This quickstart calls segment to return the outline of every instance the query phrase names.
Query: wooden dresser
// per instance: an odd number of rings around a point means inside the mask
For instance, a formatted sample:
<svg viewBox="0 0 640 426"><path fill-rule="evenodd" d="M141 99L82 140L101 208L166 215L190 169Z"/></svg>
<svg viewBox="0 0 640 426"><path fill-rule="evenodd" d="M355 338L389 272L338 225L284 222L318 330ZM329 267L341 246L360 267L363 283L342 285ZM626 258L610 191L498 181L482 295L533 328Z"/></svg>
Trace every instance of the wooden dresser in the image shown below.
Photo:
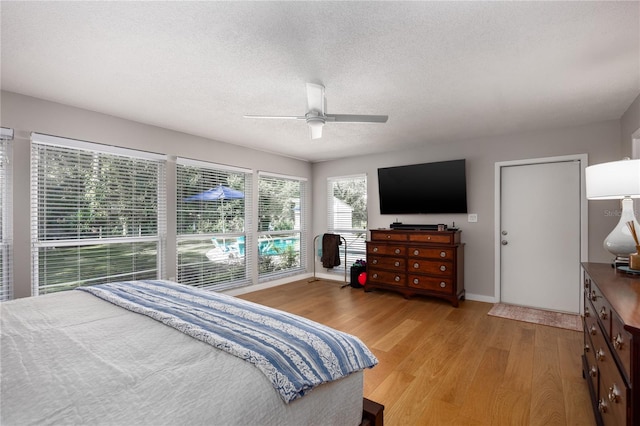
<svg viewBox="0 0 640 426"><path fill-rule="evenodd" d="M371 291L376 288L397 291L408 297L416 294L430 296L448 300L457 308L459 300L464 298L464 265L463 260L464 244L460 242L461 231L387 230L371 230L371 239L367 243L367 280L364 291Z"/></svg>
<svg viewBox="0 0 640 426"><path fill-rule="evenodd" d="M618 271L608 264L596 263L583 263L584 279L584 332L583 377L587 380L597 425L640 425L640 276Z"/></svg>

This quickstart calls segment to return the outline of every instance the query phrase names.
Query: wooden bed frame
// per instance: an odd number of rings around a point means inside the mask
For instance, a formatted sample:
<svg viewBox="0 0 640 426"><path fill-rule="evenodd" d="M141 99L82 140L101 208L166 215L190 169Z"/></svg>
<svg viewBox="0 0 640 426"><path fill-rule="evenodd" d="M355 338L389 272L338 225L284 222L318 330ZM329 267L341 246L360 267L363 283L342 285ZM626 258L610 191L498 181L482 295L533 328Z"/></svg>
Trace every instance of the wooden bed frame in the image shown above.
<svg viewBox="0 0 640 426"><path fill-rule="evenodd" d="M362 421L360 426L383 426L383 416L384 406L380 404L366 398L363 398L363 414Z"/></svg>

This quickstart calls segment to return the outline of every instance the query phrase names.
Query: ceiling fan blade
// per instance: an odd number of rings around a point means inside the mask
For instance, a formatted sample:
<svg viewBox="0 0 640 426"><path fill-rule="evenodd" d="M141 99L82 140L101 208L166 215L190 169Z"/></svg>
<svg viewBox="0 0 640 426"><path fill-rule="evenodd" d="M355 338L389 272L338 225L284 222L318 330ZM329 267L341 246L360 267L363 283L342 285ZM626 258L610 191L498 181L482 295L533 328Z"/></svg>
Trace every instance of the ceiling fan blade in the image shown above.
<svg viewBox="0 0 640 426"><path fill-rule="evenodd" d="M359 115L337 114L326 114L326 121L337 122L367 123L386 123L388 119L388 115Z"/></svg>
<svg viewBox="0 0 640 426"><path fill-rule="evenodd" d="M316 84L310 83L306 83L307 93L307 112L314 111L324 115L325 111L325 90L324 86Z"/></svg>
<svg viewBox="0 0 640 426"><path fill-rule="evenodd" d="M268 119L289 119L302 120L306 120L306 117L302 116L276 116L256 115L245 115L242 117L247 118Z"/></svg>
<svg viewBox="0 0 640 426"><path fill-rule="evenodd" d="M309 126L311 134L311 139L320 139L322 136L322 130L323 126Z"/></svg>

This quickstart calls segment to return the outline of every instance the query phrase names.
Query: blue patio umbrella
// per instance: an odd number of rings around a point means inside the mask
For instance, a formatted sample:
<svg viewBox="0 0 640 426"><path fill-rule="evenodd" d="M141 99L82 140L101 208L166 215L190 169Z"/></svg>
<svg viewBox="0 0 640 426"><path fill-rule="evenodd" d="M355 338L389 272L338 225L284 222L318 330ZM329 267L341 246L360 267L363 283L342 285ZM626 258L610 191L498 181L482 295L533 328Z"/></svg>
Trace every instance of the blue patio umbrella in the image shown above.
<svg viewBox="0 0 640 426"><path fill-rule="evenodd" d="M215 201L220 200L243 199L244 197L244 193L238 190L233 189L222 185L218 185L218 186L197 194L188 197L183 199L183 201Z"/></svg>
<svg viewBox="0 0 640 426"><path fill-rule="evenodd" d="M218 186L194 195L185 198L182 200L186 202L195 201L221 201L224 206L224 200L240 199L244 199L244 192L230 188L219 184ZM223 234L225 231L226 215L223 218L222 227Z"/></svg>

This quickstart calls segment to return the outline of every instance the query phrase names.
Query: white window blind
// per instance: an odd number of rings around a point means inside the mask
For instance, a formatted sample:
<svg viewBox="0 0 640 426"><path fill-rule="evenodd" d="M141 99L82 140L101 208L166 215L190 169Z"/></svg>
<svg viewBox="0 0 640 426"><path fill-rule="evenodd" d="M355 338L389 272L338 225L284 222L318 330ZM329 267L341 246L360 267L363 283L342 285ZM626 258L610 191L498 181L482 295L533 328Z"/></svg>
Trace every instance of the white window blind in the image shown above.
<svg viewBox="0 0 640 426"><path fill-rule="evenodd" d="M367 207L367 179L365 174L339 177L329 177L327 180L328 232L339 234L346 239L346 247L339 246L340 258L344 260L344 250L347 249L347 265L342 265L337 269L348 268L357 260L366 258Z"/></svg>
<svg viewBox="0 0 640 426"><path fill-rule="evenodd" d="M11 156L13 133L13 129L1 128L0 137L0 246L0 301L9 300L13 298L13 273L12 250L13 246L12 217L12 191L13 187L12 183Z"/></svg>
<svg viewBox="0 0 640 426"><path fill-rule="evenodd" d="M250 170L186 159L178 157L177 162L177 282L198 287L214 288L218 290L245 285L250 282L252 259L252 235L245 230L250 229L251 203L253 198L251 189L252 175Z"/></svg>
<svg viewBox="0 0 640 426"><path fill-rule="evenodd" d="M163 252L166 234L166 162L164 156L156 154L33 133L31 149L32 291L34 295L66 290L79 286L126 280L164 278Z"/></svg>
<svg viewBox="0 0 640 426"><path fill-rule="evenodd" d="M261 173L259 177L258 234L258 266L260 278L266 280L294 274L306 270L306 213L305 208L307 183L305 179Z"/></svg>

